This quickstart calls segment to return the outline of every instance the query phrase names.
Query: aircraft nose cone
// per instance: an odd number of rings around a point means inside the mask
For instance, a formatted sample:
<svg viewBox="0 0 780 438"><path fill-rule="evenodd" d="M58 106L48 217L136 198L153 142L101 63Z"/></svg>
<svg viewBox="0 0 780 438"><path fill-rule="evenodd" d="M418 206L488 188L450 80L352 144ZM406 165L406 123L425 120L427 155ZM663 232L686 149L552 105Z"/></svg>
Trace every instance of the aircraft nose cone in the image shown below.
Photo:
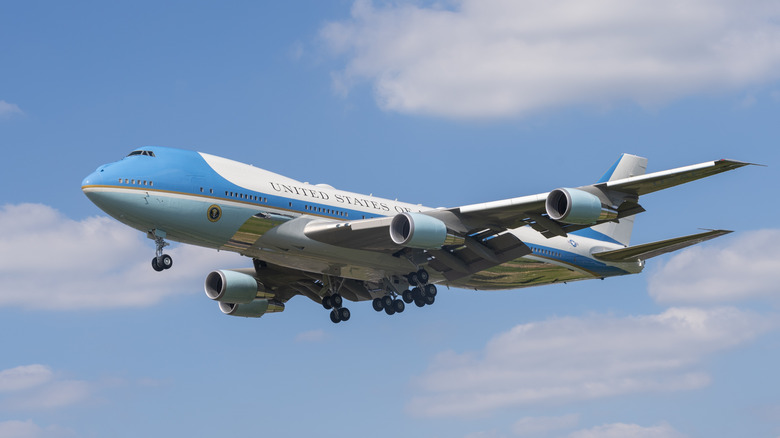
<svg viewBox="0 0 780 438"><path fill-rule="evenodd" d="M100 185L103 184L104 179L103 174L103 168L101 167L96 170L84 178L81 185L83 192L90 186Z"/></svg>

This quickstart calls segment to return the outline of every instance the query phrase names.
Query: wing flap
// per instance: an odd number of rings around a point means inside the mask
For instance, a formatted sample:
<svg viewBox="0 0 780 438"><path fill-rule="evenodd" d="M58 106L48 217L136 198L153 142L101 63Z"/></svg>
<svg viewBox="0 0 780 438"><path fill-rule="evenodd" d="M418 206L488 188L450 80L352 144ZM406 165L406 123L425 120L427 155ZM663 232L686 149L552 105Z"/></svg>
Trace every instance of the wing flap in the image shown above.
<svg viewBox="0 0 780 438"><path fill-rule="evenodd" d="M678 250L712 239L731 233L733 231L723 230L712 230L707 232L645 244L633 246L622 249L602 252L593 254L596 259L607 262L634 262L647 259Z"/></svg>
<svg viewBox="0 0 780 438"><path fill-rule="evenodd" d="M464 245L453 250L439 250L430 252L434 258L428 262L430 267L442 273L447 280L452 281L516 259L531 253L531 249L513 234L504 233L495 237L480 241L473 238L467 239Z"/></svg>

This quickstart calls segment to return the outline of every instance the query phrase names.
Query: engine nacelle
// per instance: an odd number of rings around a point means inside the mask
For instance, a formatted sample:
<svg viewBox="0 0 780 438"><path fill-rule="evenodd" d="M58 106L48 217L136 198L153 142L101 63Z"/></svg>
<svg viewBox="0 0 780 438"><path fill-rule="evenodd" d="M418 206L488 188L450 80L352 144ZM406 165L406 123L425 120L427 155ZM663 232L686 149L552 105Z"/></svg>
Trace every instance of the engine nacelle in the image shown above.
<svg viewBox="0 0 780 438"><path fill-rule="evenodd" d="M205 293L210 298L225 303L243 304L250 303L258 296L258 292L260 288L256 279L250 275L234 271L226 270L217 270L208 274L205 281Z"/></svg>
<svg viewBox="0 0 780 438"><path fill-rule="evenodd" d="M599 197L583 190L560 188L550 192L546 200L545 208L547 213L550 218L568 224L589 225L601 221L615 219L618 214L616 210L602 203Z"/></svg>
<svg viewBox="0 0 780 438"><path fill-rule="evenodd" d="M234 303L220 302L219 305L220 310L225 314L233 316L250 317L258 318L265 314L269 306L268 300L260 299L261 300L256 300L249 303L238 304Z"/></svg>
<svg viewBox="0 0 780 438"><path fill-rule="evenodd" d="M412 248L423 249L438 249L446 245L462 244L464 240L463 238L449 234L445 223L438 219L419 213L407 213L397 214L392 220L389 231L391 239L396 244Z"/></svg>
<svg viewBox="0 0 780 438"><path fill-rule="evenodd" d="M221 302L219 304L220 309L223 313L232 316L258 318L267 313L283 312L285 306L282 303L265 299L258 299L249 303L240 304Z"/></svg>

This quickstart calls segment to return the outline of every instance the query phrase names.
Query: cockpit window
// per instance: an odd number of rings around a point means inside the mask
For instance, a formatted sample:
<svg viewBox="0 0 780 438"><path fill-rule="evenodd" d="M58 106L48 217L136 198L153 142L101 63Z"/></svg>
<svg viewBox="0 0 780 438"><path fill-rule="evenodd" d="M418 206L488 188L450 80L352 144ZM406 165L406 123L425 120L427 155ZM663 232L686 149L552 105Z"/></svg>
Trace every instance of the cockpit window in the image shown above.
<svg viewBox="0 0 780 438"><path fill-rule="evenodd" d="M151 151L140 150L132 151L132 152L126 156L130 157L131 156L142 155L146 156L155 157L154 153Z"/></svg>

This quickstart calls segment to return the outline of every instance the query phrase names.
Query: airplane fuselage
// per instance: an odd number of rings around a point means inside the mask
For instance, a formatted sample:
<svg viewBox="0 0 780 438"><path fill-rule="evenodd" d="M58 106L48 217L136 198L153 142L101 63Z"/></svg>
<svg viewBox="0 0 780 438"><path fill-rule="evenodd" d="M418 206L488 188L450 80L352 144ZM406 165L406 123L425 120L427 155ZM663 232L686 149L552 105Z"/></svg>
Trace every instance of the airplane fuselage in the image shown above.
<svg viewBox="0 0 780 438"><path fill-rule="evenodd" d="M430 211L429 207L338 190L327 185L311 185L249 165L208 154L160 147L146 147L117 162L102 166L83 180L82 189L92 202L119 221L140 231L184 243L233 252L277 265L309 272L373 282L416 269L417 262L389 253L347 248L327 244L306 237L302 229L312 220L325 220L345 222L392 216L400 213ZM451 282L432 271L431 281L461 288L489 290L515 288L592 278L600 278L641 272L643 263L606 263L592 257L592 253L625 247L588 229L562 237L545 238L527 226L507 231L515 235L531 249L532 253Z"/></svg>

